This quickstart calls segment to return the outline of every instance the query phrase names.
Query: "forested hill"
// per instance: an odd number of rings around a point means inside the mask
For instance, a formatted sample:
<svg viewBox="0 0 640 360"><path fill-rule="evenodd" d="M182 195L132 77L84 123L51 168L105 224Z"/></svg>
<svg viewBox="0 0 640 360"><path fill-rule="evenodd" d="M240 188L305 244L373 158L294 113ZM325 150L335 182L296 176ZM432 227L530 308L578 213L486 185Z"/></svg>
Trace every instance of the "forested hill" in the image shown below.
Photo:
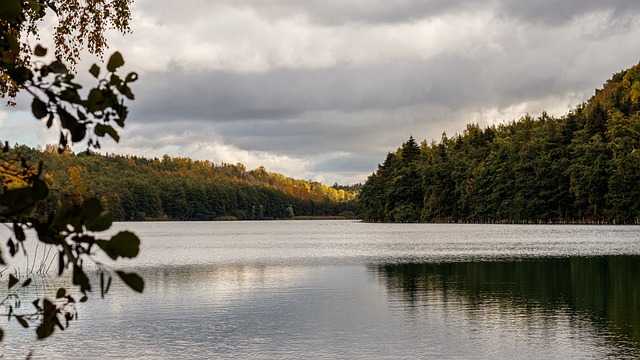
<svg viewBox="0 0 640 360"><path fill-rule="evenodd" d="M393 153L389 153L383 164L369 177L360 194L363 220L375 222L480 222L547 223L640 223L640 64L613 76L591 99L558 119L544 113L538 118L527 116L510 123L482 128L470 123L462 133L449 138L444 134L439 142L422 142L419 146L412 137Z"/></svg>
<svg viewBox="0 0 640 360"><path fill-rule="evenodd" d="M43 151L17 145L12 150L22 153L32 164L44 159L46 177L52 191L47 205L37 210L42 214L56 208L65 200L79 201L84 198L93 197L100 199L112 212L116 220L207 220L236 218L241 219L281 219L296 216L336 216L346 211L356 211L356 205L352 202L356 192L325 186L319 183L292 179L276 173L267 172L263 167L248 171L243 164L214 164L208 161L196 161L186 158L173 158L165 155L162 159L150 159L136 156L106 155L85 152L74 154L70 150L58 155L56 146L47 146Z"/></svg>

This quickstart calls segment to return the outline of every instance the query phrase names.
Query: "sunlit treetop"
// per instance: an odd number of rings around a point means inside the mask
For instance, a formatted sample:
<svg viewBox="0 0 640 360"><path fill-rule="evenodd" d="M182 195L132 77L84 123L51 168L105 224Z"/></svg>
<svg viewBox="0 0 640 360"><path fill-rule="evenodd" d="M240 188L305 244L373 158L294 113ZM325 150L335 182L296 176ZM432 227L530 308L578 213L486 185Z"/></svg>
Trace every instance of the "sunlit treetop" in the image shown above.
<svg viewBox="0 0 640 360"><path fill-rule="evenodd" d="M125 34L131 32L130 25L132 0L2 0L3 4L0 8L0 37L2 37L4 50L9 46L16 49L9 60L18 65L26 65L30 62L32 51L37 44L29 44L28 37L40 38L40 26L45 18L50 19L55 17L57 21L53 35L56 58L66 64L70 69L74 69L79 60L81 52L85 50L92 54L102 57L108 45L105 35L106 30L115 30ZM0 95L14 97L18 89L12 79L4 73L0 73ZM3 57L8 55L6 50Z"/></svg>

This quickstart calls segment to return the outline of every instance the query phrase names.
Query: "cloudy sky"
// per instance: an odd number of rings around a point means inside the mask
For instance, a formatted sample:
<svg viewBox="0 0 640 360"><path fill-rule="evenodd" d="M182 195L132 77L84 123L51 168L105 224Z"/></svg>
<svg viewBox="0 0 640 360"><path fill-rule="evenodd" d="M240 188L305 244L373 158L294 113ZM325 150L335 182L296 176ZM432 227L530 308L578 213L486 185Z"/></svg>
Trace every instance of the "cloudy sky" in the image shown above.
<svg viewBox="0 0 640 360"><path fill-rule="evenodd" d="M590 97L612 74L640 62L640 1L564 0L521 1L517 0L392 0L134 0L131 35L110 34L111 51L118 49L124 54L128 70L138 71L141 80L133 85L136 97L120 144L103 144L104 151L154 156L171 155L231 163L242 162L252 169L263 164L267 169L293 177L320 181L327 184L363 182L385 156L412 135L419 140L439 139L444 130L450 135L461 132L467 123L474 122L482 126L516 119L527 113L537 116L544 110L558 117ZM57 141L56 132L47 131L28 114L28 103L17 108L0 110L0 136L31 145ZM87 69L93 58L77 69Z"/></svg>

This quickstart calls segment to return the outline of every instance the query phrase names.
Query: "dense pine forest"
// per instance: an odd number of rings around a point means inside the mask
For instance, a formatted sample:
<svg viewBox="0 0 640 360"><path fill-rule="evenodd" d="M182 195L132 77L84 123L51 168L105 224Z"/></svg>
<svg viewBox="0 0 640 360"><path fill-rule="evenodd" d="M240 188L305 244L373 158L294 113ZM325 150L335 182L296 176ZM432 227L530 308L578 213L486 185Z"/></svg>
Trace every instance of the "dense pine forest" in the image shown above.
<svg viewBox="0 0 640 360"><path fill-rule="evenodd" d="M412 137L393 153L389 153L384 161L365 183L359 196L363 219L372 222L459 222L502 223L589 223L636 224L640 222L640 64L613 76L591 99L558 119L544 113L536 119L528 115L516 121L482 128L472 123L460 134L450 137L443 133L440 141L417 143Z"/></svg>
<svg viewBox="0 0 640 360"><path fill-rule="evenodd" d="M250 220L282 219L304 216L340 216L353 217L358 208L353 201L356 192L343 188L326 186L316 182L292 179L276 173L271 173L262 167L248 171L243 164L215 164L209 161L195 161L188 158L175 158L165 155L162 159L117 155L103 155L89 151L76 154L69 150L59 155L56 146L49 145L42 149L34 149L16 144L11 151L20 152L32 165L42 160L46 166L45 175L52 191L47 202L37 210L41 216L45 216L68 200L78 203L83 199L93 197L100 199L118 221L171 220L229 220L233 219Z"/></svg>

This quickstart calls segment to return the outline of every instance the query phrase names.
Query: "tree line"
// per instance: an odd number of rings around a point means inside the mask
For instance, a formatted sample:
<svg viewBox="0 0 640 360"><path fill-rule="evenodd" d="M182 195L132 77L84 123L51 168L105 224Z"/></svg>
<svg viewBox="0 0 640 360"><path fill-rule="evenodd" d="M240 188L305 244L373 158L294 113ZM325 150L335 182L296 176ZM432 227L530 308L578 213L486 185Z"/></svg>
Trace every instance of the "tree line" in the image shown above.
<svg viewBox="0 0 640 360"><path fill-rule="evenodd" d="M36 210L42 216L57 211L61 205L67 202L79 203L87 198L96 198L112 213L115 221L175 220L186 221L205 221L219 219L261 220L290 218L294 216L340 216L353 217L359 210L354 202L355 192L326 186L316 182L292 179L277 173L270 173L263 166L250 171L242 164L215 164L209 161L198 161L181 157L148 158L128 155L101 154L87 150L76 154L70 150L59 153L56 146L48 145L43 149L36 149L21 145L16 145L11 149L34 164L42 161L45 165L45 178L50 188L49 199Z"/></svg>
<svg viewBox="0 0 640 360"><path fill-rule="evenodd" d="M367 180L359 196L363 220L373 222L468 222L491 223L591 223L636 224L640 222L640 106L640 64L616 74L586 102L558 119L545 113L536 118L527 115L516 121L481 128L476 124L469 124L463 132L450 138L444 133L439 141L417 143L412 136L395 151L388 154L385 160Z"/></svg>

